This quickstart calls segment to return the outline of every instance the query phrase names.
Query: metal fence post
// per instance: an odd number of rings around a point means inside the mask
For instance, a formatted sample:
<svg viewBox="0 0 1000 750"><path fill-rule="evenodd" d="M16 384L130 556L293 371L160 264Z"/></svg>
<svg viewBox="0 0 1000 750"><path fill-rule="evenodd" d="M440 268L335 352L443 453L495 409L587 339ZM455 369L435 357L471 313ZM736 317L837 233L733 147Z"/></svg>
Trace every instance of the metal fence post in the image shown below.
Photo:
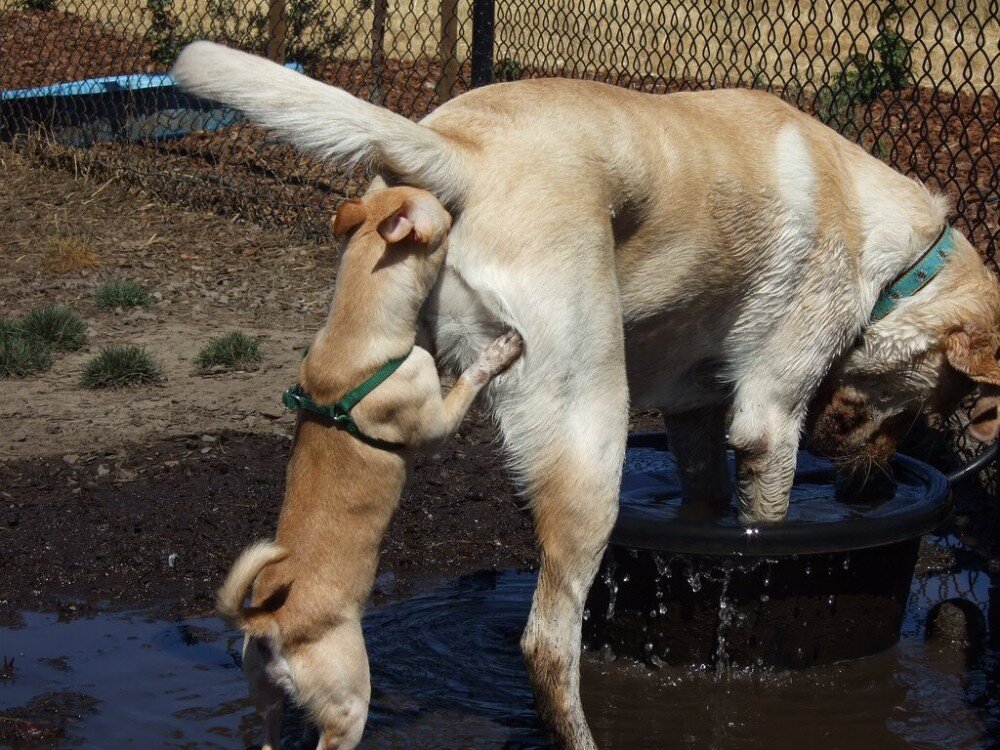
<svg viewBox="0 0 1000 750"><path fill-rule="evenodd" d="M373 78L372 88L369 97L370 102L380 105L384 104L386 63L385 48L384 50L387 17L388 13L388 0L375 0L373 8L371 63Z"/></svg>
<svg viewBox="0 0 1000 750"><path fill-rule="evenodd" d="M441 62L441 74L437 83L436 90L438 101L442 103L451 98L454 94L461 70L461 62L458 56L459 30L458 17L458 8L459 0L441 0L440 4L441 20L441 29L439 49L439 55Z"/></svg>
<svg viewBox="0 0 1000 750"><path fill-rule="evenodd" d="M472 87L488 85L493 81L494 25L495 17L495 0L473 0L473 27L471 56L472 60L472 68L471 83Z"/></svg>

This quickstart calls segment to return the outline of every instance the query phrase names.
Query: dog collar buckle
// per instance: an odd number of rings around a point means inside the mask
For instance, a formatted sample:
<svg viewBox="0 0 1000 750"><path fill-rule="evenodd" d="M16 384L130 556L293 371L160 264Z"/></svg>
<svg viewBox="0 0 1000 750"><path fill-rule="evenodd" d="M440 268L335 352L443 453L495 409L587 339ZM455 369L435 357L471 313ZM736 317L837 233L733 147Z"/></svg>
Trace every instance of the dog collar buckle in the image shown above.
<svg viewBox="0 0 1000 750"><path fill-rule="evenodd" d="M295 411L304 410L318 415L331 422L334 427L345 431L361 441L373 447L388 451L395 451L404 448L403 444L383 440L364 434L357 425L351 414L351 410L364 398L396 371L408 357L408 354L388 361L371 376L332 405L322 405L315 402L307 392L298 383L282 393L282 402L285 407Z"/></svg>

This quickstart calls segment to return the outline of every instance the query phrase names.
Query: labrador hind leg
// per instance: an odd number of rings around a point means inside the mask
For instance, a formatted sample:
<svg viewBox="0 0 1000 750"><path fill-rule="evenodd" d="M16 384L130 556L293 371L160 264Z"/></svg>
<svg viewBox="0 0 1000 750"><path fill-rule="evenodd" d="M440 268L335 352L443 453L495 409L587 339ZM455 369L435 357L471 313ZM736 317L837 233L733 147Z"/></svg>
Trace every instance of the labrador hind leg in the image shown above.
<svg viewBox="0 0 1000 750"><path fill-rule="evenodd" d="M595 747L581 705L579 683L582 615L586 599L617 516L620 479L627 431L628 401L623 352L609 336L609 351L590 357L588 367L556 373L533 373L530 359L517 378L506 379L497 390L504 391L495 408L514 463L529 494L536 536L541 548L541 567L531 610L521 643L540 715L561 747L584 750Z"/></svg>
<svg viewBox="0 0 1000 750"><path fill-rule="evenodd" d="M695 517L714 518L725 514L729 507L732 494L732 485L729 474L726 433L727 404L721 403L702 407L677 414L670 414L664 411L664 421L667 429L670 448L677 462L685 502L683 510L686 516Z"/></svg>

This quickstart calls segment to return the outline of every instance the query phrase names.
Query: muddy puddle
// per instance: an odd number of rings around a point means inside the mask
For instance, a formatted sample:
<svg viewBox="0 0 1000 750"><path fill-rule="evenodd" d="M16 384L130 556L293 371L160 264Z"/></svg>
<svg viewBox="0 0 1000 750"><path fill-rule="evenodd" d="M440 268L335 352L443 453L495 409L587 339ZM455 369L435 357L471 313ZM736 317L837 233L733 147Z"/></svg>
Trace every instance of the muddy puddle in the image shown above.
<svg viewBox="0 0 1000 750"><path fill-rule="evenodd" d="M585 708L596 738L602 748L844 748L992 748L1000 734L1000 662L990 649L970 668L961 656L929 646L922 637L927 613L936 602L960 595L983 610L1000 596L986 572L969 568L925 575L915 580L900 645L876 657L795 673L730 673L718 678L712 670L649 667L586 655L582 675ZM240 638L212 617L165 623L133 612L60 622L56 615L24 613L24 627L0 629L0 657L14 658L12 673L0 686L0 732L10 728L9 710L43 700L67 703L66 710L53 720L64 734L45 747L242 748L259 740L256 721L247 705L239 662ZM479 573L435 585L420 594L372 609L365 624L373 671L372 711L363 747L430 750L450 748L504 748L514 750L549 747L535 716L518 644L534 585L534 573ZM287 746L298 747L296 727L291 726Z"/></svg>

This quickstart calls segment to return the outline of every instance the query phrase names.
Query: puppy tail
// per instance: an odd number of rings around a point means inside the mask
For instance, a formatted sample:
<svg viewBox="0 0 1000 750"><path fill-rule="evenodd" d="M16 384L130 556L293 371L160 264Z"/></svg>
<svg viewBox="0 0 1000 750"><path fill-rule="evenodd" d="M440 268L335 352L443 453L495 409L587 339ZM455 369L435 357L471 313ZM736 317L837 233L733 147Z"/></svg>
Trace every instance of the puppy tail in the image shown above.
<svg viewBox="0 0 1000 750"><path fill-rule="evenodd" d="M262 637L270 631L274 616L270 611L254 608L245 608L243 604L256 578L262 569L287 557L287 551L270 542L263 541L251 545L242 552L233 565L224 583L217 593L216 603L218 612L223 618L251 635Z"/></svg>
<svg viewBox="0 0 1000 750"><path fill-rule="evenodd" d="M252 120L274 131L293 144L330 162L344 166L367 161L392 173L403 182L427 189L448 205L459 201L467 180L462 158L464 148L448 137L396 114L263 58L205 41L196 41L185 48L177 59L171 72L183 89L193 94L220 102L245 112Z"/></svg>

